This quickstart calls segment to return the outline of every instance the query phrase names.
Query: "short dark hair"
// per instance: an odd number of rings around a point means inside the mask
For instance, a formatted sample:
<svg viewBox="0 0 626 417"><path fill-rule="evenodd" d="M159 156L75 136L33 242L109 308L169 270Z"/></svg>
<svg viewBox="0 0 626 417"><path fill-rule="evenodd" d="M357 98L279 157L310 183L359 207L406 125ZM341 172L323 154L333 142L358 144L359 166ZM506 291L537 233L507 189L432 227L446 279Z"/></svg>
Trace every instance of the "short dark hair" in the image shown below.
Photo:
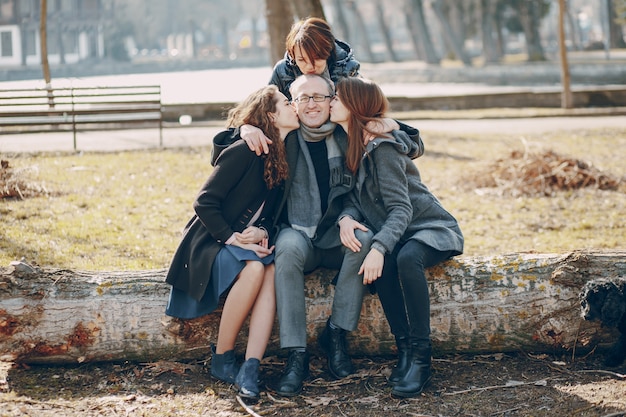
<svg viewBox="0 0 626 417"><path fill-rule="evenodd" d="M327 60L333 52L335 47L335 38L328 23L324 19L313 17L301 20L293 24L291 29L286 38L286 51L292 59L295 59L295 51L297 47L301 48L308 56L310 60L322 59Z"/></svg>

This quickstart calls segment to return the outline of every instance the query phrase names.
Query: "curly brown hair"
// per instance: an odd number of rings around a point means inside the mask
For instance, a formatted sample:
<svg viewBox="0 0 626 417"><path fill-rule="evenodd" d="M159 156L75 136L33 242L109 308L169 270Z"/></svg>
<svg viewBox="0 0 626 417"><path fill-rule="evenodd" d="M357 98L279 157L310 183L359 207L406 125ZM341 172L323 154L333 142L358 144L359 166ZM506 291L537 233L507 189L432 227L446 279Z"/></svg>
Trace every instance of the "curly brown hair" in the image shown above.
<svg viewBox="0 0 626 417"><path fill-rule="evenodd" d="M287 178L288 172L288 168L284 143L280 136L278 128L275 125L270 113L275 113L277 108L277 98L278 88L274 85L268 85L256 91L251 94L228 113L227 127L238 127L244 124L248 124L260 128L272 142L269 146L270 150L268 154L263 154L264 162L264 180L268 188L271 189L279 185Z"/></svg>

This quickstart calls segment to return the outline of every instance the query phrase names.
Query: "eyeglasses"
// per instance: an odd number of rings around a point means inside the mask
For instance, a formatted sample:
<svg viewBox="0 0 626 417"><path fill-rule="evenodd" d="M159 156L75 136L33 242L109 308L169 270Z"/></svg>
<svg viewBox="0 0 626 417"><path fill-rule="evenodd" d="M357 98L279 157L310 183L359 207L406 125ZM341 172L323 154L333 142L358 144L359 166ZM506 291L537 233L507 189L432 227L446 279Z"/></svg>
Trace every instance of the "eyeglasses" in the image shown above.
<svg viewBox="0 0 626 417"><path fill-rule="evenodd" d="M309 103L312 98L314 102L323 102L327 99L332 99L334 95L316 95L310 96L302 95L304 96L299 96L293 99L293 103L294 102L298 104L305 104Z"/></svg>

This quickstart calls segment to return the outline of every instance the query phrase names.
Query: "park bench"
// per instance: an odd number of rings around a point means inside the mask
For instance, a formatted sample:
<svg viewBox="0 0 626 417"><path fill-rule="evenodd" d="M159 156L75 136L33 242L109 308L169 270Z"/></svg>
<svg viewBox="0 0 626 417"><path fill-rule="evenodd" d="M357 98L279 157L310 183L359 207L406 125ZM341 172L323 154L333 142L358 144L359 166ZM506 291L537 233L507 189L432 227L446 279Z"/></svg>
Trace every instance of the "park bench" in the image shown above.
<svg viewBox="0 0 626 417"><path fill-rule="evenodd" d="M159 126L159 146L162 146L162 121L161 87L157 85L146 85L144 86L108 86L54 87L50 90L43 88L5 89L0 91L0 133L48 132L57 131L69 131L73 133L74 147L75 151L77 131L99 130L105 127L119 129L131 126L138 127Z"/></svg>

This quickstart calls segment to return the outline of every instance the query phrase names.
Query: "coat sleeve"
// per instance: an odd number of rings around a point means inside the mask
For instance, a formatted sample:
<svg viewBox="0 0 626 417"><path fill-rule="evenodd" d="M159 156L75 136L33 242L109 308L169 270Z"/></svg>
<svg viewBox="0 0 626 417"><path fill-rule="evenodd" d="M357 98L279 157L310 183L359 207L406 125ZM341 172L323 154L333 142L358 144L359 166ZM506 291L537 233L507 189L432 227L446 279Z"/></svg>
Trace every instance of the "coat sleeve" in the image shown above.
<svg viewBox="0 0 626 417"><path fill-rule="evenodd" d="M213 140L213 144L211 156L211 165L215 166L217 160L222 152L231 145L238 140L241 139L239 132L239 128L230 128L220 132L215 136Z"/></svg>
<svg viewBox="0 0 626 417"><path fill-rule="evenodd" d="M196 213L201 222L214 239L221 243L225 242L234 232L222 214L222 207L225 200L246 174L256 155L245 146L231 146L223 151L217 159L215 168L201 189L193 205Z"/></svg>
<svg viewBox="0 0 626 417"><path fill-rule="evenodd" d="M338 218L337 223L342 217L349 216L353 219L361 223L363 220L361 213L358 208L355 201L354 190L347 195L343 197L343 209Z"/></svg>
<svg viewBox="0 0 626 417"><path fill-rule="evenodd" d="M393 146L382 144L376 151L372 153L379 193L385 210L388 214L383 225L373 238L373 248L378 243L387 253L391 253L406 231L412 218L413 210L409 194L408 181L406 171L406 164L411 163L409 158L401 157Z"/></svg>
<svg viewBox="0 0 626 417"><path fill-rule="evenodd" d="M360 66L360 62L353 58L352 58L346 63L345 68L345 72L344 76L349 77L355 77L359 75Z"/></svg>
<svg viewBox="0 0 626 417"><path fill-rule="evenodd" d="M291 95L289 89L290 84L294 80L296 75L293 72L286 58L284 58L276 63L273 69L271 77L268 84L272 85L276 85L281 92L291 101Z"/></svg>
<svg viewBox="0 0 626 417"><path fill-rule="evenodd" d="M409 156L413 159L418 158L424 154L424 146L419 130L402 122L396 120L399 125L401 130L407 134L415 144L415 148L414 152L410 153Z"/></svg>

